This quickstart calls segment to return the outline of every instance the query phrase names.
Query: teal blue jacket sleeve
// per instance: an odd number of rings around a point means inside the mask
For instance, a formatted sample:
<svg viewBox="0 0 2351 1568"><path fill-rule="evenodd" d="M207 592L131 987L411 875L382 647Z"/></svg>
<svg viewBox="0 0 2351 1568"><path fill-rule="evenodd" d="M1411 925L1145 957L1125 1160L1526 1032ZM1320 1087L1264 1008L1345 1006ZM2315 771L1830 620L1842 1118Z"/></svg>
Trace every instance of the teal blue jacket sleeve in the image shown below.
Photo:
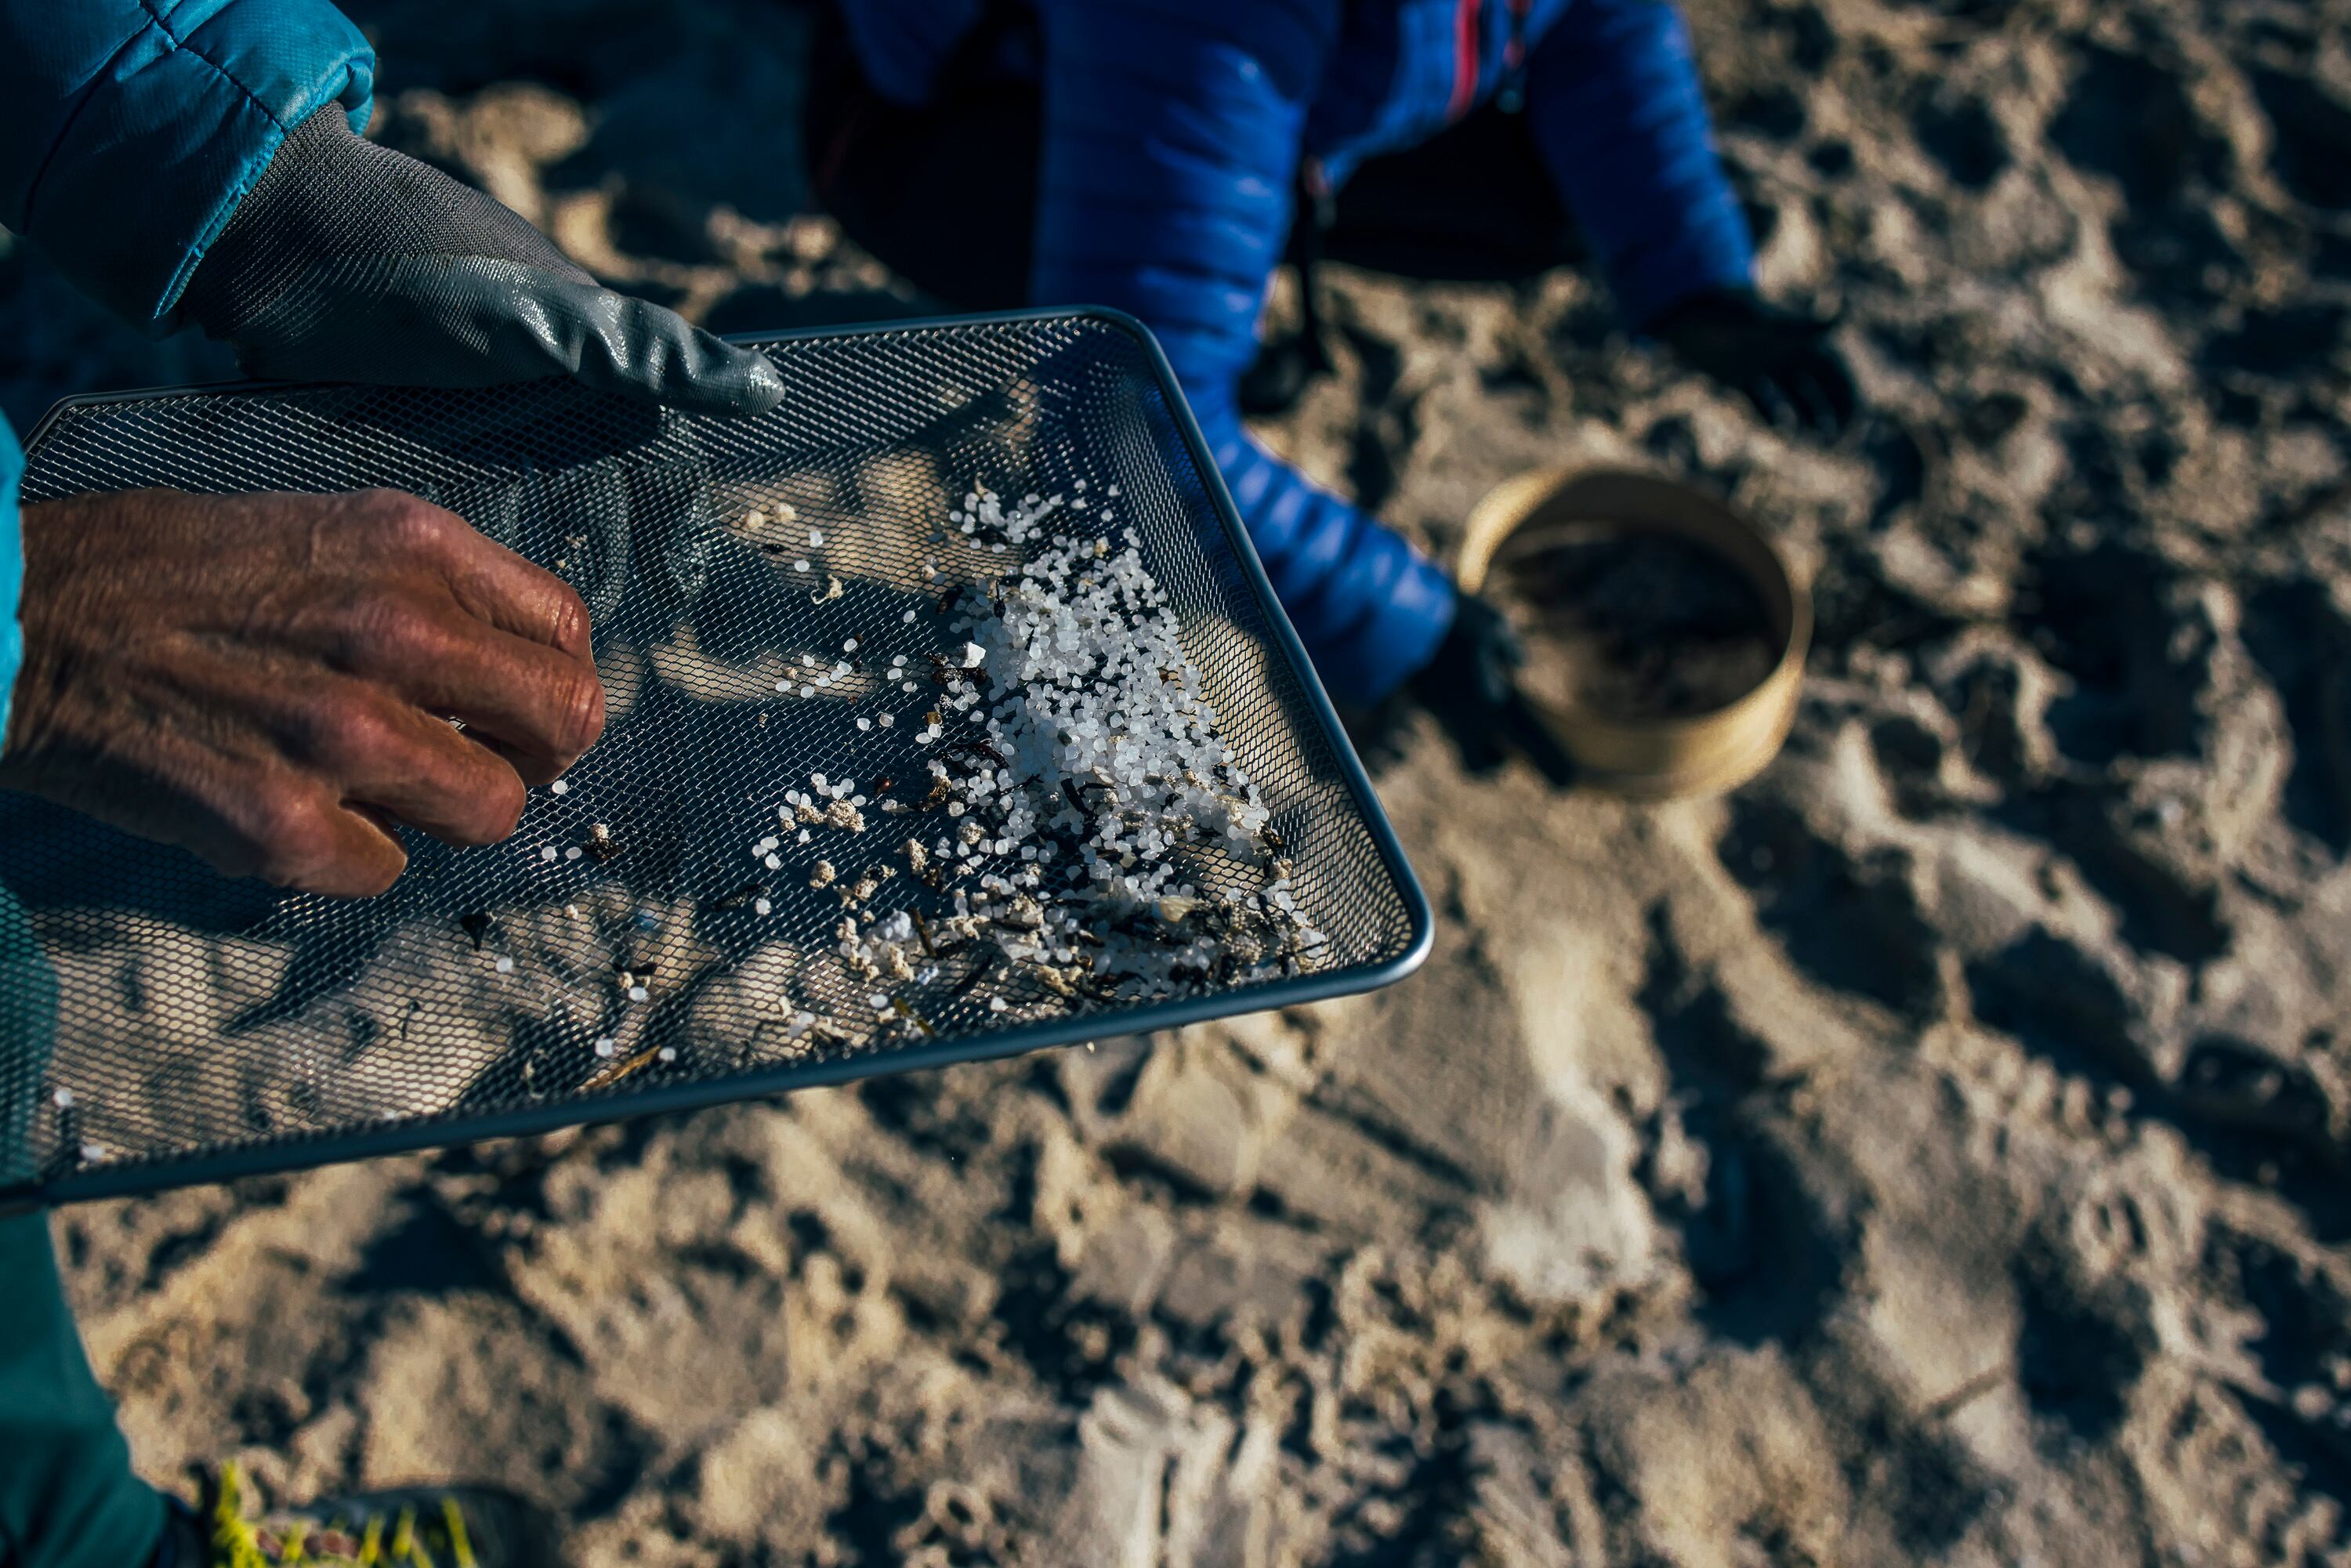
<svg viewBox="0 0 2351 1568"><path fill-rule="evenodd" d="M37 243L80 288L133 323L157 332L173 328L172 311L196 266L288 131L323 105L340 104L361 130L369 113L375 60L363 34L327 0L0 0L0 224Z"/></svg>
<svg viewBox="0 0 2351 1568"><path fill-rule="evenodd" d="M5 888L0 888L0 1189L33 1178L31 1132L40 1101L32 1087L39 1084L55 1033L57 982L21 904ZM22 662L22 638L18 616L23 574L17 500L23 468L22 452L5 418L0 416L0 737L5 734L11 692ZM9 1543L0 1539L0 1555Z"/></svg>
<svg viewBox="0 0 2351 1568"><path fill-rule="evenodd" d="M23 578L23 562L17 501L23 468L22 452L5 416L0 416L0 738L5 736L15 681L22 664L23 642L18 614Z"/></svg>

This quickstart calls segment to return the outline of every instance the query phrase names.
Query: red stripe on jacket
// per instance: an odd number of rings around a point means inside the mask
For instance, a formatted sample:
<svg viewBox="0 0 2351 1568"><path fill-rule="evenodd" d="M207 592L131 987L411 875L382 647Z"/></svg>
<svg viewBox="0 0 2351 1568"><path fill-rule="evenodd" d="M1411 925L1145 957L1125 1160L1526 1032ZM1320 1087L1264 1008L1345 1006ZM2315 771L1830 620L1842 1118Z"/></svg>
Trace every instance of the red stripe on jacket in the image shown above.
<svg viewBox="0 0 2351 1568"><path fill-rule="evenodd" d="M1479 20L1480 0L1458 0L1456 21L1456 65L1454 83L1447 111L1447 121L1459 120L1473 105L1480 72L1480 38Z"/></svg>

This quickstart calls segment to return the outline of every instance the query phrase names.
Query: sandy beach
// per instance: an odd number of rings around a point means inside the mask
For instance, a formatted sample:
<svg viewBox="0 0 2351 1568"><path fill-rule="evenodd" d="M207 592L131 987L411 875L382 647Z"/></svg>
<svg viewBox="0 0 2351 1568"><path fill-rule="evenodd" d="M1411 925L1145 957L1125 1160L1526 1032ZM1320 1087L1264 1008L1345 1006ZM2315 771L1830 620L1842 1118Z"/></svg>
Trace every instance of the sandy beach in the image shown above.
<svg viewBox="0 0 2351 1568"><path fill-rule="evenodd" d="M1324 272L1337 368L1266 439L1444 556L1489 486L1534 465L1631 461L1698 482L1761 519L1811 574L1821 620L1810 681L1785 754L1730 798L1643 807L1550 788L1522 765L1473 780L1426 720L1368 759L1439 921L1426 970L1367 998L705 1113L63 1210L54 1223L92 1356L151 1477L234 1457L282 1496L445 1476L501 1480L566 1512L580 1564L711 1568L794 1563L1210 1568L1474 1563L1495 1568L2063 1568L2351 1563L2351 76L2345 0L1691 0L1726 153L1758 222L1766 288L1834 302L1875 420L1843 450L1787 440L1617 328L1601 283L1564 272L1521 291ZM724 330L859 320L923 306L809 211L796 124L807 14L773 0L369 1L350 5L384 53L376 135L478 183L544 226L583 266ZM79 299L20 242L0 256L0 405L23 427L62 394L232 375L210 344L144 341Z"/></svg>

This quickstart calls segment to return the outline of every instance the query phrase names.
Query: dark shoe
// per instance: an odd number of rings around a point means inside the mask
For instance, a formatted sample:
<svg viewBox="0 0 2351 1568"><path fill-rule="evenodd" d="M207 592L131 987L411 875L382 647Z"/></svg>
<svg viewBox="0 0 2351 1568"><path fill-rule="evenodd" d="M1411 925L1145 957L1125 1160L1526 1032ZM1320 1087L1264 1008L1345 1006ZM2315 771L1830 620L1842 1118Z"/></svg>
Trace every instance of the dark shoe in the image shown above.
<svg viewBox="0 0 2351 1568"><path fill-rule="evenodd" d="M274 1568L298 1563L308 1568L557 1568L558 1529L549 1515L521 1499L494 1488L466 1487L399 1489L319 1501L306 1507L266 1511L251 1517L242 1474L234 1464L224 1466L199 1514L174 1514L166 1568Z"/></svg>

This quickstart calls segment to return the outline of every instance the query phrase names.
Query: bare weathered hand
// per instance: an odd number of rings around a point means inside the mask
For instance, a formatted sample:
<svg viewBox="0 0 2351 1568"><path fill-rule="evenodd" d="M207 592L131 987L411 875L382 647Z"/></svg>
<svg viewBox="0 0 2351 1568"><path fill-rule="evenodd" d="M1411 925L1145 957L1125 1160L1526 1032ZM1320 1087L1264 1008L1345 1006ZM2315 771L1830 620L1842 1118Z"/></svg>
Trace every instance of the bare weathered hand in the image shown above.
<svg viewBox="0 0 2351 1568"><path fill-rule="evenodd" d="M25 507L24 656L0 757L0 783L87 812L126 831L191 850L222 871L314 893L360 897L387 890L406 863L392 824L404 822L453 844L490 843L514 831L529 785L551 779L597 739L605 717L584 605L565 583L478 534L457 516L399 492L209 497L160 490L92 495Z"/></svg>

